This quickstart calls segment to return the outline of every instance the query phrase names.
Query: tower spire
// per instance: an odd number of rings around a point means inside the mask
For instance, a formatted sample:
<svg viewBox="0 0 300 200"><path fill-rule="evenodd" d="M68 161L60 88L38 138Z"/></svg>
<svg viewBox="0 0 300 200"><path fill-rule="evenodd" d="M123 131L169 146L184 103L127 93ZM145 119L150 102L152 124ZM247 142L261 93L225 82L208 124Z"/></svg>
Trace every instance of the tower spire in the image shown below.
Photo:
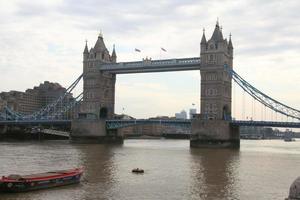
<svg viewBox="0 0 300 200"><path fill-rule="evenodd" d="M116 62L117 61L117 57L115 49L115 43L113 46L112 56L111 54L111 60L112 62Z"/></svg>
<svg viewBox="0 0 300 200"><path fill-rule="evenodd" d="M103 38L103 34L101 28L99 32L98 38Z"/></svg>
<svg viewBox="0 0 300 200"><path fill-rule="evenodd" d="M86 54L88 54L89 53L87 44L87 40L85 40L85 48L83 53Z"/></svg>
<svg viewBox="0 0 300 200"><path fill-rule="evenodd" d="M205 28L203 28L203 36L202 34L201 44L206 44L207 40L206 42L205 32Z"/></svg>
<svg viewBox="0 0 300 200"><path fill-rule="evenodd" d="M229 42L228 47L229 49L233 49L233 47L231 37L232 36L230 32L229 38Z"/></svg>
<svg viewBox="0 0 300 200"><path fill-rule="evenodd" d="M222 31L219 25L219 19L217 19L216 25L212 36L211 39L212 39L216 42L222 41L224 40L223 38Z"/></svg>

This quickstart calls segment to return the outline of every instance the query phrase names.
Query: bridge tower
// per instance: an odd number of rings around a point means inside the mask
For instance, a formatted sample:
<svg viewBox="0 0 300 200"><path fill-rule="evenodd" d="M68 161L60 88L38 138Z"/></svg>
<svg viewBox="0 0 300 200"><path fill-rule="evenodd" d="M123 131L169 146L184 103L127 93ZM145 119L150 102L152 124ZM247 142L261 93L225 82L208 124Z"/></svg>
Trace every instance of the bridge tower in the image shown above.
<svg viewBox="0 0 300 200"><path fill-rule="evenodd" d="M211 39L210 38L207 42L204 31L201 42L201 52L200 56L201 62L201 113L203 118L210 119L217 119L219 120L224 119L228 119L231 115L231 79L228 73L224 69L224 65L226 64L232 67L233 62L233 48L231 38L230 36L228 43L223 37L222 31L218 23L217 23Z"/></svg>
<svg viewBox="0 0 300 200"><path fill-rule="evenodd" d="M111 119L114 114L115 90L116 75L106 72L100 72L99 68L100 64L116 62L116 53L114 48L112 55L110 55L105 45L102 34L100 33L97 40L95 46L88 51L87 43L83 54L83 84L84 90L83 103L81 107L81 112L87 114L94 115L95 118L104 119Z"/></svg>
<svg viewBox="0 0 300 200"><path fill-rule="evenodd" d="M114 115L115 95L115 89L116 75L108 72L99 71L99 66L109 63L116 63L117 57L114 45L112 54L110 55L105 45L102 33L100 33L94 47L89 50L86 42L83 54L83 101L80 108L80 112L77 119L72 121L72 132L71 137L73 141L91 140L95 142L114 142L115 138L118 142L123 140L117 137L116 133L109 136L107 133L105 119L112 119Z"/></svg>
<svg viewBox="0 0 300 200"><path fill-rule="evenodd" d="M200 45L201 53L200 52L201 66L201 112L199 118L194 119L192 123L192 128L191 147L221 146L239 146L239 136L237 127L231 127L228 121L231 119L231 96L232 86L231 88L232 79L224 69L224 65L227 65L232 68L233 64L233 47L230 35L229 40L223 38L222 29L217 21L213 34L207 42L204 30Z"/></svg>

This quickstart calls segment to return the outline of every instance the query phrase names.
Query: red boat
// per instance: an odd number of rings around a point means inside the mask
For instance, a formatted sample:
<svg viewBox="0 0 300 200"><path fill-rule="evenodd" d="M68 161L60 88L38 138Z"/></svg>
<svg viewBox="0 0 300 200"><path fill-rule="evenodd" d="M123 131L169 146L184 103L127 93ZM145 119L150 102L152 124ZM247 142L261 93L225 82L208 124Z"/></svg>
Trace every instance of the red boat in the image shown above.
<svg viewBox="0 0 300 200"><path fill-rule="evenodd" d="M78 168L74 169L53 171L52 171L44 173L27 175L15 175L3 176L0 180L0 191L3 192L24 192L28 191L48 188L66 185L78 183L80 182L80 179L83 172L83 168Z"/></svg>

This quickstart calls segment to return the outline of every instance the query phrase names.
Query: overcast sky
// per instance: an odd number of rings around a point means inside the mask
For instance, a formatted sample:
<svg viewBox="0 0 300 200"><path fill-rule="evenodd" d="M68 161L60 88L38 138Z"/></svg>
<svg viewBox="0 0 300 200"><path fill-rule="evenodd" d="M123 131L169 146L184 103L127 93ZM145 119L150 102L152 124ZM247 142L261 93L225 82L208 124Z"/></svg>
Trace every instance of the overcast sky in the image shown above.
<svg viewBox="0 0 300 200"><path fill-rule="evenodd" d="M82 73L82 52L87 38L89 47L93 46L100 30L102 30L107 48L111 51L114 43L116 47L118 61L140 60L147 55L153 59L188 57L200 56L199 45L204 27L206 30L206 37L210 38L218 17L223 29L223 35L227 38L231 31L234 48L234 69L243 77L258 88L274 98L293 107L300 109L300 5L300 1L296 0L283 1L279 0L266 1L256 0L251 1L241 0L230 1L226 0L219 1L213 0L208 1L200 0L163 0L141 1L126 0L114 1L90 0L81 1L77 0L47 0L40 1L10 0L0 2L0 91L18 90L23 91L39 84L46 80L57 82L66 87ZM172 115L176 112L192 107L192 102L199 111L200 97L200 72L188 72L118 75L116 89L116 112L121 113L124 107L124 112L139 118L160 115ZM241 102L236 101L233 106L236 115L251 115L240 110ZM240 93L236 90L235 99L242 98ZM142 49L141 53L134 52L135 48ZM161 52L160 47L166 48L167 52Z"/></svg>

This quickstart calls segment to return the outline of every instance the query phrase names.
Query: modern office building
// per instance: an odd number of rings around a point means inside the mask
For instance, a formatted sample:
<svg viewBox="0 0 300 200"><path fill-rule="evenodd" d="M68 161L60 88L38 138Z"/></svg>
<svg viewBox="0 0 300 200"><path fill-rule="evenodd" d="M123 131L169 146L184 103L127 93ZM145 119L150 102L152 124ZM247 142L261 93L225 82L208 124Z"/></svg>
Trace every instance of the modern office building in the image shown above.
<svg viewBox="0 0 300 200"><path fill-rule="evenodd" d="M179 113L175 113L175 118L178 119L187 119L187 114L185 110L183 110Z"/></svg>

